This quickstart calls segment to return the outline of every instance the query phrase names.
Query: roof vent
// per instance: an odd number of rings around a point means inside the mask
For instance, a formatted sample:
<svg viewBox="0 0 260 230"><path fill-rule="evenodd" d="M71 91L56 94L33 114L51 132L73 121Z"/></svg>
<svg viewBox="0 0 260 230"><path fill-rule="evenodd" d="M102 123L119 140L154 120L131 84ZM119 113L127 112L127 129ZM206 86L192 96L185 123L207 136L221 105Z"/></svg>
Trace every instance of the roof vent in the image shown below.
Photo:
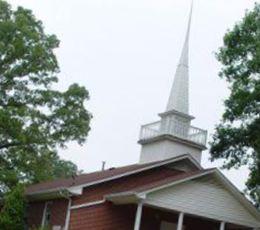
<svg viewBox="0 0 260 230"><path fill-rule="evenodd" d="M105 169L106 161L102 161L102 166L101 171L104 171Z"/></svg>
<svg viewBox="0 0 260 230"><path fill-rule="evenodd" d="M112 168L109 168L109 170L113 170L117 168L114 167L110 167Z"/></svg>

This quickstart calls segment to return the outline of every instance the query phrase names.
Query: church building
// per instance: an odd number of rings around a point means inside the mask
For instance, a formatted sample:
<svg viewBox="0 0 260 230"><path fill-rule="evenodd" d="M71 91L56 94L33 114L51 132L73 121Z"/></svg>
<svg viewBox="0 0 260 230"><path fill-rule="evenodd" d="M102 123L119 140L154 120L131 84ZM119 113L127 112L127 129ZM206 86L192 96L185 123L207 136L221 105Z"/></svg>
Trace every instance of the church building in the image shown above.
<svg viewBox="0 0 260 230"><path fill-rule="evenodd" d="M189 40L192 12L191 8L185 41L175 75L166 110L159 114L159 120L142 126L138 143L141 145L140 161L136 164L80 175L67 179L58 179L29 186L26 191L29 202L27 221L30 229L45 227L55 230L247 230L260 229L260 214L257 210L223 174L216 168L204 169L201 164L202 151L206 149L207 131L190 125L194 117L189 114Z"/></svg>

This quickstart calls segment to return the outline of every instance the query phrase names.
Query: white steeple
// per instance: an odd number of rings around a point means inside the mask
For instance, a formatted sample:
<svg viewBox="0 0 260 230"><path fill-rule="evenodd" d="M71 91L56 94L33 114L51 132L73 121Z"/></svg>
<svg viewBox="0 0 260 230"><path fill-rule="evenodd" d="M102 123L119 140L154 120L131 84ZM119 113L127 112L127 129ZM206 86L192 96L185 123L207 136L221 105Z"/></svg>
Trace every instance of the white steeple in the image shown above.
<svg viewBox="0 0 260 230"><path fill-rule="evenodd" d="M167 106L166 111L176 110L177 111L185 114L189 114L189 40L191 23L193 4L191 4L191 6L188 24L185 41L183 46L181 55L178 66L176 70L175 76Z"/></svg>
<svg viewBox="0 0 260 230"><path fill-rule="evenodd" d="M206 147L207 131L191 126L191 120L195 117L189 116L189 71L188 67L189 63L189 40L191 23L192 11L193 7L191 3L191 7L186 36L179 63L175 75L173 84L167 106L166 111L158 115L162 118L159 121L144 125L141 128L139 143L142 145L140 160L140 163L144 163L166 159L185 154L191 154L199 163L201 160L201 156L202 152Z"/></svg>

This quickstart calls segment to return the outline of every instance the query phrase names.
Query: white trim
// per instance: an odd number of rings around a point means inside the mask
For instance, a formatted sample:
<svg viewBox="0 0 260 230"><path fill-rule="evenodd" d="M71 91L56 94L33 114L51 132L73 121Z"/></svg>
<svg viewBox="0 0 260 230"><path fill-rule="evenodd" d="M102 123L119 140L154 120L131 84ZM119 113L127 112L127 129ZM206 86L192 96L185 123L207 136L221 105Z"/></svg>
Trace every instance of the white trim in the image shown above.
<svg viewBox="0 0 260 230"><path fill-rule="evenodd" d="M118 198L116 197L124 197L131 196L135 196L137 199L142 200L146 198L146 194L142 194L134 191L129 191L125 192L122 192L109 194L104 196L104 198L110 200L108 199L113 199L114 197Z"/></svg>
<svg viewBox="0 0 260 230"><path fill-rule="evenodd" d="M177 230L182 230L183 228L184 213L182 212L180 213L179 214L177 228Z"/></svg>
<svg viewBox="0 0 260 230"><path fill-rule="evenodd" d="M46 201L44 205L44 208L42 216L41 227L44 227L45 218L46 214L47 204L49 202Z"/></svg>
<svg viewBox="0 0 260 230"><path fill-rule="evenodd" d="M109 194L104 196L106 199L110 199L116 197L122 197L129 196L133 195L137 197L139 196L139 194L133 191L125 191L127 192L122 192ZM145 197L147 196L143 196L141 198Z"/></svg>
<svg viewBox="0 0 260 230"><path fill-rule="evenodd" d="M68 189L64 187L58 187L54 188L45 190L36 191L31 193L26 193L27 196L30 196L39 194L43 194L55 192L59 192L63 190L64 190Z"/></svg>
<svg viewBox="0 0 260 230"><path fill-rule="evenodd" d="M71 198L68 198L68 202L67 211L66 217L64 230L69 230L70 215L71 204L72 202Z"/></svg>
<svg viewBox="0 0 260 230"><path fill-rule="evenodd" d="M46 201L44 207L42 218L41 225L41 227L45 227L44 226L46 219L46 213L48 205L52 203L51 201Z"/></svg>
<svg viewBox="0 0 260 230"><path fill-rule="evenodd" d="M140 230L141 223L142 213L143 206L142 202L139 202L137 207L135 221L134 230Z"/></svg>
<svg viewBox="0 0 260 230"><path fill-rule="evenodd" d="M220 230L225 230L225 222L221 222L220 225Z"/></svg>
<svg viewBox="0 0 260 230"><path fill-rule="evenodd" d="M82 195L83 189L81 188L74 187L70 187L66 189L70 194L75 195Z"/></svg>
<svg viewBox="0 0 260 230"><path fill-rule="evenodd" d="M115 204L118 205L127 204L131 203L132 204L138 204L140 201L145 200L146 196L145 194L140 194L133 192L129 191L131 192L125 192L113 194L105 195L104 198L105 199L108 201L110 201Z"/></svg>
<svg viewBox="0 0 260 230"><path fill-rule="evenodd" d="M101 200L100 200L92 202L85 203L78 205L71 206L70 209L71 210L82 208L90 207L93 206L105 203L105 199Z"/></svg>

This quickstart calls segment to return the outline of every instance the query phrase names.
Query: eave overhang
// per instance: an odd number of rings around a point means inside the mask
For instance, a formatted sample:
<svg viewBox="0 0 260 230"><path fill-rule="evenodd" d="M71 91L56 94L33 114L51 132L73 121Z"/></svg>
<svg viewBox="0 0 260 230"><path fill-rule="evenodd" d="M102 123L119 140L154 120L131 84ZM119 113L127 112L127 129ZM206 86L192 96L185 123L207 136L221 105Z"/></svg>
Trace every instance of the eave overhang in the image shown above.
<svg viewBox="0 0 260 230"><path fill-rule="evenodd" d="M196 148L200 150L205 150L208 148L204 145L202 145L192 141L181 138L178 137L173 135L167 134L162 134L155 137L145 139L141 140L138 141L139 144L143 145L155 142L160 141L168 140L173 141L186 145Z"/></svg>
<svg viewBox="0 0 260 230"><path fill-rule="evenodd" d="M165 117L169 115L177 115L181 117L185 118L189 120L191 120L195 119L195 117L184 113L178 111L173 109L173 110L168 111L161 113L159 113L159 115L161 118Z"/></svg>
<svg viewBox="0 0 260 230"><path fill-rule="evenodd" d="M63 198L62 193L67 193L71 196L75 196L83 194L82 193L83 188L89 187L95 185L124 177L128 176L148 170L159 167L161 166L170 164L184 160L187 160L192 164L198 169L201 170L203 169L201 165L189 154L183 154L183 155L167 160L153 164L147 166L143 168L135 170L129 172L103 179L75 186L65 187L60 187L49 189L37 191L29 193L26 193L26 195L29 199L30 200L35 200L61 198L62 196Z"/></svg>
<svg viewBox="0 0 260 230"><path fill-rule="evenodd" d="M144 194L140 194L135 192L133 192L129 191L131 192L127 192L112 194L104 196L105 200L109 201L117 205L130 204L136 204L143 200L146 196Z"/></svg>
<svg viewBox="0 0 260 230"><path fill-rule="evenodd" d="M68 197L80 195L82 194L82 189L78 188L67 188L61 187L59 188L52 189L48 190L45 190L43 193L42 191L31 193L27 193L26 196L27 197L29 201L43 200L47 200Z"/></svg>

